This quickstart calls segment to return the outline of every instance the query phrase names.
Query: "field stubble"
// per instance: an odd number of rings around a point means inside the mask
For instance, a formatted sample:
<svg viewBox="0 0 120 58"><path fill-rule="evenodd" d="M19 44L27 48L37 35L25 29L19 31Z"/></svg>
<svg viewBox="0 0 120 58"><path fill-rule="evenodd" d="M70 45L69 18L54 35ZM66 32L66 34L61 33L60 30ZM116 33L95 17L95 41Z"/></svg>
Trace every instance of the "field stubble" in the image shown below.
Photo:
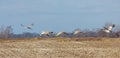
<svg viewBox="0 0 120 58"><path fill-rule="evenodd" d="M120 38L54 38L44 39L34 38L32 39L19 39L15 40L17 39L12 40L8 39L1 39L0 42L0 58L120 58Z"/></svg>

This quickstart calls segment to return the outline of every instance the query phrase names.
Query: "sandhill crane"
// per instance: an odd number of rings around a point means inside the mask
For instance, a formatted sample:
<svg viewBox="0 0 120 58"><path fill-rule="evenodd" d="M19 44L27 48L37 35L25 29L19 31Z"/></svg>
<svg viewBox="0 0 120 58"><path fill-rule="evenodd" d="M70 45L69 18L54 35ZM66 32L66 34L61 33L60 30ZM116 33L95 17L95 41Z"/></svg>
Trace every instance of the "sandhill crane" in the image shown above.
<svg viewBox="0 0 120 58"><path fill-rule="evenodd" d="M58 32L56 35L56 37L68 37L68 33L66 32Z"/></svg>
<svg viewBox="0 0 120 58"><path fill-rule="evenodd" d="M115 24L111 24L111 25L104 27L103 31L107 33L111 33L113 28L115 27Z"/></svg>
<svg viewBox="0 0 120 58"><path fill-rule="evenodd" d="M50 37L54 37L55 36L53 32L48 32L50 31L46 32L42 32L40 35L40 37L45 37L43 38Z"/></svg>
<svg viewBox="0 0 120 58"><path fill-rule="evenodd" d="M81 33L80 29L75 29L72 34L73 34L73 37L79 37L82 32Z"/></svg>
<svg viewBox="0 0 120 58"><path fill-rule="evenodd" d="M26 25L21 24L21 26L27 29L32 30L32 28L34 24Z"/></svg>
<svg viewBox="0 0 120 58"><path fill-rule="evenodd" d="M109 37L112 31L115 26L115 24L106 24L105 27L102 27L104 28L99 31L99 36L106 37L106 36Z"/></svg>

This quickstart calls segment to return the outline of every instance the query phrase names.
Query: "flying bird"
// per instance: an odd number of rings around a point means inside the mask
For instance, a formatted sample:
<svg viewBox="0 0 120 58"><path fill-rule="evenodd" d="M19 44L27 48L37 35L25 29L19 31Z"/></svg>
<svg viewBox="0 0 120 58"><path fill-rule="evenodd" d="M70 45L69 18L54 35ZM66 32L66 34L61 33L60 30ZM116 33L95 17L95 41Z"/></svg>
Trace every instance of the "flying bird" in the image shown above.
<svg viewBox="0 0 120 58"><path fill-rule="evenodd" d="M34 24L26 25L21 24L21 26L27 29L32 30L32 28Z"/></svg>
<svg viewBox="0 0 120 58"><path fill-rule="evenodd" d="M48 37L54 37L54 33L49 31L45 32L42 32L40 35L40 37L45 37L43 38Z"/></svg>
<svg viewBox="0 0 120 58"><path fill-rule="evenodd" d="M115 26L115 24L111 24L113 25L110 25L106 27L104 27L104 31L107 33L113 32L112 31L112 30Z"/></svg>

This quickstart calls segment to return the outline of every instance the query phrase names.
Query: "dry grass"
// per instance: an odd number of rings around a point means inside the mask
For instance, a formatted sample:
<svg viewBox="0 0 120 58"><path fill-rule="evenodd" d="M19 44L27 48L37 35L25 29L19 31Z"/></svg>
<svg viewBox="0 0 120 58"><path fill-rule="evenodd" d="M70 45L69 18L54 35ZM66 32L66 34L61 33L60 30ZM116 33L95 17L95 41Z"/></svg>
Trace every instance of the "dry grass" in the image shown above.
<svg viewBox="0 0 120 58"><path fill-rule="evenodd" d="M35 38L31 39L27 38L29 39L12 39L14 40L8 39L0 39L0 58L120 58L120 38L45 38L47 39L41 38Z"/></svg>

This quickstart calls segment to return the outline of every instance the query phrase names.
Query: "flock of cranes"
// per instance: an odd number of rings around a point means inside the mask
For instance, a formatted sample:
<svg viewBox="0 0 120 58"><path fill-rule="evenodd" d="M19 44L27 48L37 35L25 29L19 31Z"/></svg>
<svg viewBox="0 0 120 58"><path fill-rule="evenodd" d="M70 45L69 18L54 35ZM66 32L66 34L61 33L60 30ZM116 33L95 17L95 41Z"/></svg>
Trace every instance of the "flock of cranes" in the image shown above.
<svg viewBox="0 0 120 58"><path fill-rule="evenodd" d="M46 37L44 38L49 37L73 37L71 36L79 37L81 33L84 33L82 32L78 29L77 29L71 33L63 32L59 32L55 33L50 31L45 32L41 32L40 37ZM109 25L104 27L104 28L101 29L101 31L107 33L105 34L110 34L115 26L115 24L109 24ZM27 29L32 30L32 28L34 24L26 25L21 24L21 26Z"/></svg>

